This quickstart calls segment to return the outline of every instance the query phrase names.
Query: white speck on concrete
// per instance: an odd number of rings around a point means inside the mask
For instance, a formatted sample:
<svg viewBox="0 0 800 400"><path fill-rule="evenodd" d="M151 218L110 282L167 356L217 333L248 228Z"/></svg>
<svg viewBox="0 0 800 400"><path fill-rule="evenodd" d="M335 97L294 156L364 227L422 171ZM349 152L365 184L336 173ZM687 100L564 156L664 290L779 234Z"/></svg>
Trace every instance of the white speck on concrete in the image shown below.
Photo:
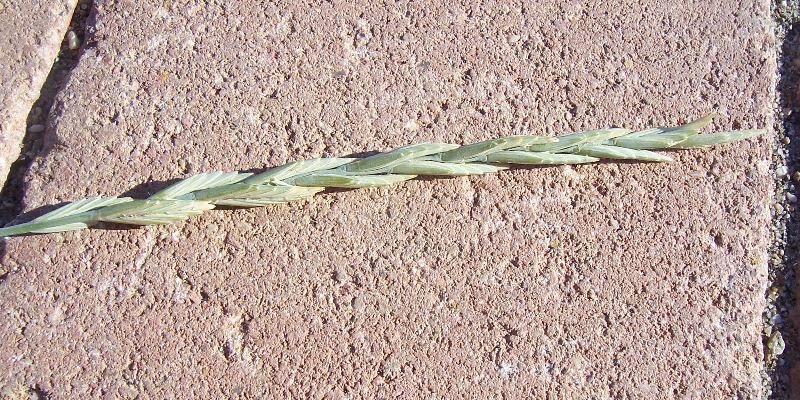
<svg viewBox="0 0 800 400"><path fill-rule="evenodd" d="M134 265L137 269L141 268L144 264L146 260L150 255L153 249L155 242L155 238L149 232L144 239L141 247L141 251L139 255L134 259Z"/></svg>
<svg viewBox="0 0 800 400"><path fill-rule="evenodd" d="M769 173L771 162L770 160L761 160L756 163L756 167L759 173L763 175L769 175Z"/></svg>
<svg viewBox="0 0 800 400"><path fill-rule="evenodd" d="M502 362L499 368L498 369L499 374L504 377L507 377L518 372L519 372L519 368L508 362Z"/></svg>
<svg viewBox="0 0 800 400"><path fill-rule="evenodd" d="M408 120L405 124L403 128L409 131L415 131L419 128L419 124L417 123L416 119L410 119L412 120Z"/></svg>

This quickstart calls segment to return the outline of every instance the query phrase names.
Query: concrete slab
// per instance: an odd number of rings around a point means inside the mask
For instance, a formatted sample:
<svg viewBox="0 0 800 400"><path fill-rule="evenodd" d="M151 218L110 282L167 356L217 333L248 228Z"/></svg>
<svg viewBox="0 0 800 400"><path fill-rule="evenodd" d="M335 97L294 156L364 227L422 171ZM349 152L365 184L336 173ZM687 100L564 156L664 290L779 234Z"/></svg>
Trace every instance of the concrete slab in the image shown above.
<svg viewBox="0 0 800 400"><path fill-rule="evenodd" d="M61 0L55 1L28 0L24 1L0 1L0 60L0 80L4 83L0 87L0 188L5 181L11 165L20 155L22 141L26 131L26 120L58 53L76 4L78 0Z"/></svg>
<svg viewBox="0 0 800 400"><path fill-rule="evenodd" d="M566 168L516 170L486 177L408 182L396 187L325 194L308 203L249 210L215 211L178 226L122 230L95 230L5 240L2 261L5 277L0 287L0 360L5 390L33 389L63 397L106 396L266 397L361 398L391 397L716 398L761 396L761 318L766 277L770 137L711 150L677 153L671 165L607 164ZM600 2L481 6L450 2L440 7L400 2L377 6L352 1L310 5L293 2L265 6L251 1L208 5L150 0L98 3L96 45L85 53L65 90L41 155L26 178L25 209L96 194L145 193L160 186L145 184L203 171L260 168L297 159L383 149L420 141L466 142L515 133L558 133L614 124L636 128L684 121L713 110L720 113L715 129L771 126L775 65L767 1L667 1L634 8Z"/></svg>

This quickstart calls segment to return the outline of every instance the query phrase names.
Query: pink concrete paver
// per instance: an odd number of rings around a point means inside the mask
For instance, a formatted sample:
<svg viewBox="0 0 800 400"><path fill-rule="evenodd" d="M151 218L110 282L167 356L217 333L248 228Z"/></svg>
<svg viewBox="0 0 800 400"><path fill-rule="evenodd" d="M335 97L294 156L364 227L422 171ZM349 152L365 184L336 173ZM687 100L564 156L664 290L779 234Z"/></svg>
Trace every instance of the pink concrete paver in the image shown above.
<svg viewBox="0 0 800 400"><path fill-rule="evenodd" d="M0 298L0 376L6 388L35 388L58 397L145 397L473 398L755 398L761 394L761 321L766 275L770 137L709 150L675 153L672 165L617 164L513 170L492 176L407 182L396 187L323 194L309 202L260 209L214 211L177 226L121 230L94 230L5 240ZM775 66L767 1L666 1L655 4L559 1L551 4L420 4L401 1L377 5L355 2L260 4L253 2L165 2L147 0L97 3L96 46L85 53L66 88L44 150L26 177L25 209L91 195L153 192L164 181L203 171L261 168L303 158L344 155L423 141L467 142L516 133L559 133L613 124L636 128L677 122L717 110L715 129L771 126Z"/></svg>
<svg viewBox="0 0 800 400"><path fill-rule="evenodd" d="M0 64L0 131L0 188L5 181L11 165L20 154L22 140L26 131L26 119L52 66L78 0L43 1L39 0L26 0L24 1L0 1Z"/></svg>

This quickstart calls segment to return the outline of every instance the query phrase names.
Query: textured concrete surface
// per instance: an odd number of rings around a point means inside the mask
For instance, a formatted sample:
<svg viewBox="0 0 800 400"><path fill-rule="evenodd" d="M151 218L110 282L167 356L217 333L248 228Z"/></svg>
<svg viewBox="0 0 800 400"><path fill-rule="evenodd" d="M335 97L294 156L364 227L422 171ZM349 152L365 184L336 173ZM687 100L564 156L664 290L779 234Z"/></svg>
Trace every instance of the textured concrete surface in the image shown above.
<svg viewBox="0 0 800 400"><path fill-rule="evenodd" d="M33 105L58 53L77 0L61 0L55 1L27 0L25 1L0 1L0 67L0 134L0 188L5 181L12 163L16 160L20 153L22 141L26 131L26 119Z"/></svg>
<svg viewBox="0 0 800 400"><path fill-rule="evenodd" d="M770 137L711 150L677 153L671 165L619 164L516 170L486 177L416 181L389 188L327 193L310 202L259 209L215 211L178 226L88 231L8 239L4 242L0 291L0 374L6 391L33 389L56 396L163 397L180 392L187 396L351 398L409 397L698 398L757 398L761 392L761 318L766 277ZM767 1L670 1L642 6L577 1L538 5L419 5L400 2L373 6L352 2L264 5L247 2L205 4L148 0L98 3L95 44L85 53L61 97L43 151L26 178L26 210L90 195L152 192L164 181L203 171L260 168L302 158L384 149L419 141L465 142L514 133L556 133L609 125L638 127L681 122L713 110L719 112L714 129L771 126L775 65Z"/></svg>

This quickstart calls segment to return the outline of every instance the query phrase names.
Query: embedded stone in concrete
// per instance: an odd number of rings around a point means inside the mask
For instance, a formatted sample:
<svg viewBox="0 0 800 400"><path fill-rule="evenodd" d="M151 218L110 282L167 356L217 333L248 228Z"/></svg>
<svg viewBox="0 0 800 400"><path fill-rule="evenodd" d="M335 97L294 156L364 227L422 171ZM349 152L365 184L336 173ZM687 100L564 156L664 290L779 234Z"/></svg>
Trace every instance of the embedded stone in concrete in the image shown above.
<svg viewBox="0 0 800 400"><path fill-rule="evenodd" d="M5 181L11 165L19 156L26 129L26 120L58 53L77 0L60 0L54 1L32 0L22 1L0 1L0 65L0 141L0 188Z"/></svg>
<svg viewBox="0 0 800 400"><path fill-rule="evenodd" d="M162 397L182 392L187 397L509 397L755 398L761 394L761 315L766 277L770 136L709 150L674 153L673 164L604 164L574 167L518 169L485 177L416 181L388 188L326 193L309 202L255 209L214 211L179 225L122 230L95 230L8 239L4 242L0 294L0 356L5 388L35 388L58 397ZM720 115L712 128L771 127L775 65L767 1L666 1L628 9L604 1L485 7L452 2L442 5L358 3L258 5L244 2L188 6L149 0L98 3L95 45L85 53L61 97L43 153L26 176L25 209L98 194L153 193L166 181L202 171L262 168L299 159L385 149L420 141L469 142L508 134L559 133L615 124L633 128L678 123L716 110Z"/></svg>

